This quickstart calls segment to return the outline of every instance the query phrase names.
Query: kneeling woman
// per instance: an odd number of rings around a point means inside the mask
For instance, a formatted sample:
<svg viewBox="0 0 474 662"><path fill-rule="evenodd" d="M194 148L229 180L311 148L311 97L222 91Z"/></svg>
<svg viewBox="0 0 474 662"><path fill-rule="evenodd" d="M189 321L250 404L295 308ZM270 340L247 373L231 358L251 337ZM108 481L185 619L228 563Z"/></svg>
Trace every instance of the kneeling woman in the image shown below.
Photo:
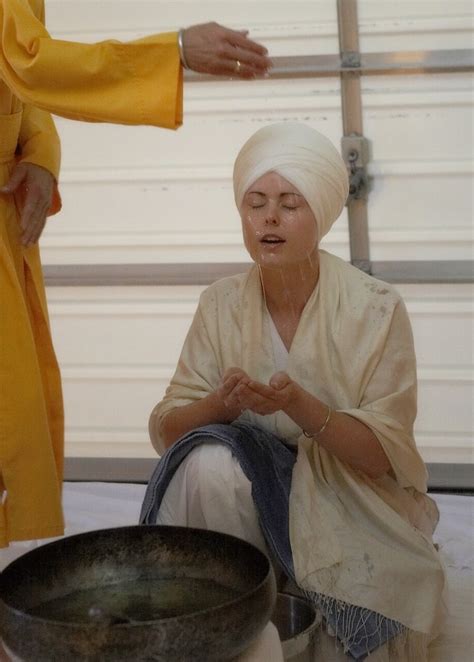
<svg viewBox="0 0 474 662"><path fill-rule="evenodd" d="M142 522L193 526L231 533L267 550L287 574L319 607L350 658L361 660L384 643L391 659L421 661L427 659L427 645L438 629L443 608L444 571L431 537L437 521L437 510L426 494L426 471L412 437L416 409L416 368L411 329L405 307L396 291L317 247L341 212L349 190L345 165L331 142L306 124L282 123L261 128L242 148L234 166L234 194L241 216L245 245L255 264L248 273L220 280L204 290L176 370L163 400L152 411L149 434L157 451L164 454L149 484L142 511Z"/></svg>

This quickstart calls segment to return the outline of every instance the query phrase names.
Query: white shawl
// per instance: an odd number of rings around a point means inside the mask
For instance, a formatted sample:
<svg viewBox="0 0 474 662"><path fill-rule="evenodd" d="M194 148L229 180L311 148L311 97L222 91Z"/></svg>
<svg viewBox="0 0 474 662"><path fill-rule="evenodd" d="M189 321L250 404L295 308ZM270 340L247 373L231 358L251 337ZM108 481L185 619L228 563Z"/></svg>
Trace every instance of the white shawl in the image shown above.
<svg viewBox="0 0 474 662"><path fill-rule="evenodd" d="M301 429L283 412L263 417L246 411L241 418L299 445L290 498L290 536L297 580L302 588L378 612L427 637L436 634L443 610L444 569L430 537L437 521L437 510L426 494L426 469L413 441L413 424L416 413L416 368L411 329L405 307L397 292L390 286L367 275L334 256L320 250L320 279L304 310L289 353L287 371L290 377L331 407L359 419L373 430L391 462L393 473L375 481L347 466L301 433ZM175 373L162 402L154 409L158 420L172 409L206 396L217 388L224 371L233 366L241 367L253 378L267 384L275 369L271 339L265 316L265 304L256 266L248 273L218 281L203 292Z"/></svg>

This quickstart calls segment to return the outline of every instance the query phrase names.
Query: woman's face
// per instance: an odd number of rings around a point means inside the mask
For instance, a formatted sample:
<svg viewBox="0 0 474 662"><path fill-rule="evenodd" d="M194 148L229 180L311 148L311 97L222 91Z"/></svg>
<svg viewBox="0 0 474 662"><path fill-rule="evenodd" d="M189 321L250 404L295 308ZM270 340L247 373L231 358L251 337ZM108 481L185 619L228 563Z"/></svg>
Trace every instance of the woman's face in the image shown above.
<svg viewBox="0 0 474 662"><path fill-rule="evenodd" d="M309 261L317 246L318 232L314 215L305 199L292 184L275 172L268 172L253 183L246 192L240 211L242 220L244 243L252 259L263 267L282 267Z"/></svg>

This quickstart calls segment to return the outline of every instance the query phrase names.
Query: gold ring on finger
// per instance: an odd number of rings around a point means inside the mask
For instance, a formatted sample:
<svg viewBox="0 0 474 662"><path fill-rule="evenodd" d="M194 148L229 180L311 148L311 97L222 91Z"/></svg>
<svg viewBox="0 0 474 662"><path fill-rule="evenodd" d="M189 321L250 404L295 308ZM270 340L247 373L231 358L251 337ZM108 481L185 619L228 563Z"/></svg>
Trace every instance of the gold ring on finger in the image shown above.
<svg viewBox="0 0 474 662"><path fill-rule="evenodd" d="M237 59L235 65L235 70L237 74L240 73L241 67L242 66L240 60Z"/></svg>

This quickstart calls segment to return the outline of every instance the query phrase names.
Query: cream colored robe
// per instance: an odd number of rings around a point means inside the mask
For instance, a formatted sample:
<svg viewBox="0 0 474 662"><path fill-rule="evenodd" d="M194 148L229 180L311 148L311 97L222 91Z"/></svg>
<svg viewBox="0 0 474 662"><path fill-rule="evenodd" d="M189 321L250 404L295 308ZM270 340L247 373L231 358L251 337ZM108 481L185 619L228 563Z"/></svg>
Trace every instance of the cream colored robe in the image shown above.
<svg viewBox="0 0 474 662"><path fill-rule="evenodd" d="M299 446L290 495L290 536L297 579L302 588L378 612L400 622L428 641L438 630L443 611L444 569L430 537L437 523L437 509L425 493L427 474L413 437L413 425L416 414L416 366L411 328L406 310L398 293L390 286L367 275L334 256L320 250L320 279L304 310L289 353L287 371L291 378L331 407L363 421L377 436L392 464L392 474L375 481L345 465L313 441L303 436L299 427L282 412L263 417L247 411L241 417ZM220 280L204 291L173 378L163 401L154 410L158 420L172 409L202 398L217 388L224 371L233 366L241 367L253 378L267 384L276 367L257 267L248 273Z"/></svg>

